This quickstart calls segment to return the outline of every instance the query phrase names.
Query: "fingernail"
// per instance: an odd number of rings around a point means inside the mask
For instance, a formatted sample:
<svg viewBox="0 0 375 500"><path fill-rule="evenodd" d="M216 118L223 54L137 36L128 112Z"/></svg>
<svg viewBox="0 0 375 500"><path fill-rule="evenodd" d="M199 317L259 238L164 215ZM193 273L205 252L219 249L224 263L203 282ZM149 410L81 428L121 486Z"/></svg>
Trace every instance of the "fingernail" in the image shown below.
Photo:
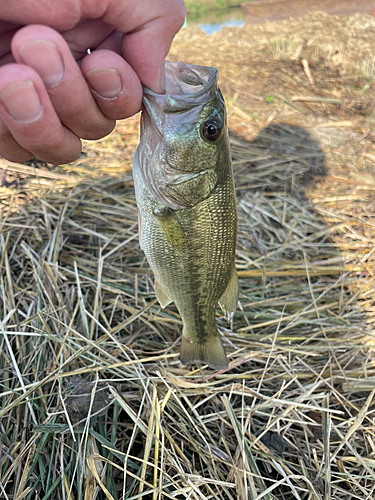
<svg viewBox="0 0 375 500"><path fill-rule="evenodd" d="M0 100L5 107L9 114L13 119L21 124L29 124L40 118L43 112L43 108L36 90L33 81L23 81L14 83L7 86L0 92Z"/></svg>
<svg viewBox="0 0 375 500"><path fill-rule="evenodd" d="M55 44L53 42L46 40L30 40L23 43L19 48L19 54L23 62L34 69L41 77L44 83L48 87L53 87L61 81L64 75L64 64Z"/></svg>
<svg viewBox="0 0 375 500"><path fill-rule="evenodd" d="M116 69L105 68L96 68L87 72L85 76L93 90L102 97L107 98L113 98L120 94L123 88L122 85L122 80L120 75Z"/></svg>

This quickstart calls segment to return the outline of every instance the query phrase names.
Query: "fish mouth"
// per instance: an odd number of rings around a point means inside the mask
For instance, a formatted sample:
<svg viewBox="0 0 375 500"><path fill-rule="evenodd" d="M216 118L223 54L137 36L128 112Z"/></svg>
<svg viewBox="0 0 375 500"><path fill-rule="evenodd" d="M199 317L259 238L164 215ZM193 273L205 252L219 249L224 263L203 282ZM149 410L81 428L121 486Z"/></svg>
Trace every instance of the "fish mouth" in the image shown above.
<svg viewBox="0 0 375 500"><path fill-rule="evenodd" d="M174 63L166 61L165 65L166 79L166 94L172 96L187 95L191 94L191 96L196 98L208 92L217 84L218 72L217 68L195 65L188 65L182 62Z"/></svg>
<svg viewBox="0 0 375 500"><path fill-rule="evenodd" d="M153 119L156 119L165 113L180 113L188 111L193 108L202 106L211 101L217 91L218 70L215 68L196 65L188 65L182 62L174 63L167 61L165 63L166 85L166 94L158 94L145 87L143 89L143 101L146 109Z"/></svg>

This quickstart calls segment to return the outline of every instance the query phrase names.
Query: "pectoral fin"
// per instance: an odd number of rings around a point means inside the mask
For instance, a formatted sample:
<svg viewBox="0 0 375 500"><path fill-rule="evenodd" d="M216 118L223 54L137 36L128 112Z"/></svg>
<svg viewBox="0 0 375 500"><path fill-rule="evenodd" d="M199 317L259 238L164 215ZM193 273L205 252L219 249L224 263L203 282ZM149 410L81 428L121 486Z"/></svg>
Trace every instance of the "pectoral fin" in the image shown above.
<svg viewBox="0 0 375 500"><path fill-rule="evenodd" d="M164 208L163 210L153 212L154 216L156 216L164 236L171 246L178 252L182 252L187 249L188 245L188 241L179 221L173 210L168 208Z"/></svg>
<svg viewBox="0 0 375 500"><path fill-rule="evenodd" d="M238 296L239 294L238 282L237 271L235 265L233 265L229 281L225 290L219 301L220 306L226 316L227 320L230 321L234 314L237 307Z"/></svg>
<svg viewBox="0 0 375 500"><path fill-rule="evenodd" d="M162 308L164 308L169 304L172 302L172 301L162 288L158 282L158 281L155 280L155 290L156 296Z"/></svg>

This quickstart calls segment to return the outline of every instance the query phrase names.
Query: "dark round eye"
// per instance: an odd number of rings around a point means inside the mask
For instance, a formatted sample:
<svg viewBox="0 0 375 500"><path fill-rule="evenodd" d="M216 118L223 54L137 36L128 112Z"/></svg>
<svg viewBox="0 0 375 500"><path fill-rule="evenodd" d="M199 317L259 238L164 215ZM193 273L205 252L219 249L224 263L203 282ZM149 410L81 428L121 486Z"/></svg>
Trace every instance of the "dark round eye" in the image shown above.
<svg viewBox="0 0 375 500"><path fill-rule="evenodd" d="M204 138L211 142L216 141L219 137L221 133L222 127L222 125L218 120L210 119L204 123L202 127L202 131Z"/></svg>

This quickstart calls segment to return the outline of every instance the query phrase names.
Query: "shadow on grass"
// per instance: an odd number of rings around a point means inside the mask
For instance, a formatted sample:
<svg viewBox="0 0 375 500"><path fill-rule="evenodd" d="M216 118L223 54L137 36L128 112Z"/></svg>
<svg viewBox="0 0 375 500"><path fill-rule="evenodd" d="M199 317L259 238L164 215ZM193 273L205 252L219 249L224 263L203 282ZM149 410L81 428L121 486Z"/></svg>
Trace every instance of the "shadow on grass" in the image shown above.
<svg viewBox="0 0 375 500"><path fill-rule="evenodd" d="M358 244L359 238L350 233L353 222L350 205L343 216L341 198L354 207L357 201L333 186L323 150L318 139L305 129L285 123L274 123L262 129L254 141L246 141L232 133L232 150L238 202L239 228L237 251L237 266L240 278L240 308L232 332L228 337L237 348L253 349L253 357L248 363L248 370L257 381L254 385L261 394L273 395L282 393L286 383L303 400L303 394L315 385L329 392L328 406L343 412L344 418L351 418L348 401L353 401L362 396L342 392L343 384L360 377L362 363L371 363L371 351L364 347L371 333L366 310L359 298L369 292L374 281L369 270L360 262L366 254L371 255L371 248L365 242ZM302 459L309 471L307 477L322 495L332 487L317 473L309 450L322 440L326 429L320 413L312 409L305 412L306 422L291 416L294 410L285 410L272 416L269 412L252 416L250 426L256 442L260 440L277 454L281 453L293 470ZM268 487L284 477L265 458L259 461L259 469ZM340 480L341 472L337 465L331 464L332 475L344 491L349 489L348 484ZM291 486L284 484L272 491L279 498L287 498ZM332 429L331 440L338 442L343 434ZM244 374L242 364L235 372ZM249 406L254 409L257 404L253 399Z"/></svg>

